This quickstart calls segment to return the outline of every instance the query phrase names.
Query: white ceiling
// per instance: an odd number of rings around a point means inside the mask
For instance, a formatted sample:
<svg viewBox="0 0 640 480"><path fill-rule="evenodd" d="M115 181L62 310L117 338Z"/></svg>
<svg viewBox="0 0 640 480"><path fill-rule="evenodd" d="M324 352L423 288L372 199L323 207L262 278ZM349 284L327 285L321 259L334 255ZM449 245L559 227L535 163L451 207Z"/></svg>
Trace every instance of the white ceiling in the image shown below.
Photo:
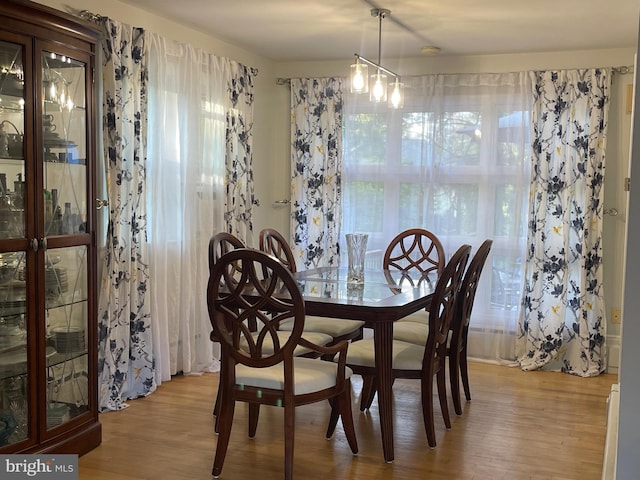
<svg viewBox="0 0 640 480"><path fill-rule="evenodd" d="M420 47L433 44L441 48L441 55L496 54L620 48L636 47L640 1L634 0L121 0L127 3L185 24L275 61L332 60L351 58L356 52L369 58L378 59L378 19L371 16L370 10L374 7L390 9L391 15L382 22L382 57L420 57Z"/></svg>

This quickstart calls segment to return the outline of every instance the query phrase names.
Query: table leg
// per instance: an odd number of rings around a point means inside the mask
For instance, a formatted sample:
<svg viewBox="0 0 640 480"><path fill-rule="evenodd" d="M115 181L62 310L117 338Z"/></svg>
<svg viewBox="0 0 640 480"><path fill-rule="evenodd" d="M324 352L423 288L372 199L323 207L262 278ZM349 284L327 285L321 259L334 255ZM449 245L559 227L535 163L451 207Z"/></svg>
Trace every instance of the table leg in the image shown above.
<svg viewBox="0 0 640 480"><path fill-rule="evenodd" d="M393 322L376 322L374 326L375 362L377 381L377 389L380 423L384 457L386 462L392 462L394 459L394 443L392 399L392 386L393 382L392 371L392 356Z"/></svg>

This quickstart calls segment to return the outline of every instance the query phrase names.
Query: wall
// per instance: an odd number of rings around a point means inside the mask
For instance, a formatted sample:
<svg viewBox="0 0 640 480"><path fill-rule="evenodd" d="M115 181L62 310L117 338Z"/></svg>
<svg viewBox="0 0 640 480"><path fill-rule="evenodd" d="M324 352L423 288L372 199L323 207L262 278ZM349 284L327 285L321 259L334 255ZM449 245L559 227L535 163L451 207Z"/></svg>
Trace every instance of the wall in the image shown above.
<svg viewBox="0 0 640 480"><path fill-rule="evenodd" d="M627 246L625 260L624 317L620 371L620 391L618 439L616 478L620 480L634 480L638 478L640 470L640 409L639 405L640 391L640 376L637 369L640 362L640 355L637 342L640 341L640 323L637 316L640 311L640 296L638 296L638 285L640 285L640 269L636 268L640 263L640 251L637 247L640 243L640 186L632 184L628 197L628 209L630 221L627 226ZM635 78L636 82L632 128L630 176L640 177L640 73L636 67ZM637 51L640 51L640 37L639 35Z"/></svg>
<svg viewBox="0 0 640 480"><path fill-rule="evenodd" d="M254 228L255 233L266 226L275 227L286 235L289 231L289 207L273 204L275 200L289 199L290 183L290 154L289 145L290 131L289 90L286 85L276 85L276 78L339 76L347 76L352 57L350 51L345 61L276 63L213 37L115 0L40 0L41 3L67 12L67 6L80 10L84 9L159 33L169 38L194 45L220 56L224 56L259 69L255 85L254 148L254 171L256 196L261 204L255 211ZM605 216L603 237L605 300L609 314L612 308L621 308L623 285L623 259L626 219L626 195L622 188L629 164L629 150L630 114L626 112L626 86L633 82L632 75L616 75L612 86L605 188L605 208L615 208L620 212L617 217ZM384 65L404 75L443 73L495 72L633 65L635 48L623 49L563 52L543 52L530 54L408 58L384 61ZM611 350L610 363L613 372L617 371L620 340L619 324L608 324L607 342Z"/></svg>

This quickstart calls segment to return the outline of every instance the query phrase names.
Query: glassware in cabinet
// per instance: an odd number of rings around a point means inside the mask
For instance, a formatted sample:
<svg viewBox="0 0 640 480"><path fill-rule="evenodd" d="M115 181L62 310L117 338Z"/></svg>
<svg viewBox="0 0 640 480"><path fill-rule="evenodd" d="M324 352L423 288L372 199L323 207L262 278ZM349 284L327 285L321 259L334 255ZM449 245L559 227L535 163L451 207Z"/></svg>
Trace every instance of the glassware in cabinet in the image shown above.
<svg viewBox="0 0 640 480"><path fill-rule="evenodd" d="M29 418L28 386L30 382L28 358L29 347L26 323L27 313L27 294L24 276L25 264L25 252L1 250L0 257L0 446L22 442L28 438ZM25 238L24 186L25 170L24 147L23 143L25 126L24 48L21 44L0 40L0 239Z"/></svg>

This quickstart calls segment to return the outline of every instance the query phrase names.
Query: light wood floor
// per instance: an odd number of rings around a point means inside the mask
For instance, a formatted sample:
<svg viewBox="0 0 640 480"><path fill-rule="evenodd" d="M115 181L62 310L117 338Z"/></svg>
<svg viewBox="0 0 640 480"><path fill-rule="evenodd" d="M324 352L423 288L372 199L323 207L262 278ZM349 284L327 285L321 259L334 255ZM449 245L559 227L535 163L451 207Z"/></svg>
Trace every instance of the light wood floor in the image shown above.
<svg viewBox="0 0 640 480"><path fill-rule="evenodd" d="M617 382L617 375L605 375L588 379L552 372L523 372L516 368L475 363L470 366L472 402L464 404L463 416L456 416L451 405L452 429L448 431L444 428L437 401L435 415L438 446L433 450L428 448L422 421L418 381L400 380L394 385L395 431L395 461L389 465L383 461L376 401L370 412L359 413L360 377L354 377L354 414L360 451L357 456L352 456L340 425L331 441L324 438L330 408L325 403L297 408L294 476L301 480L366 479L499 480L596 480L601 476L606 426L606 402L611 384ZM129 409L101 414L103 444L79 459L79 476L81 480L209 479L216 442L211 414L218 380L217 373L199 376L178 377L161 385L156 392L148 397L131 401ZM238 403L233 433L221 478L232 480L257 479L277 479L283 477L282 409L263 407L256 437L247 438L246 406Z"/></svg>

